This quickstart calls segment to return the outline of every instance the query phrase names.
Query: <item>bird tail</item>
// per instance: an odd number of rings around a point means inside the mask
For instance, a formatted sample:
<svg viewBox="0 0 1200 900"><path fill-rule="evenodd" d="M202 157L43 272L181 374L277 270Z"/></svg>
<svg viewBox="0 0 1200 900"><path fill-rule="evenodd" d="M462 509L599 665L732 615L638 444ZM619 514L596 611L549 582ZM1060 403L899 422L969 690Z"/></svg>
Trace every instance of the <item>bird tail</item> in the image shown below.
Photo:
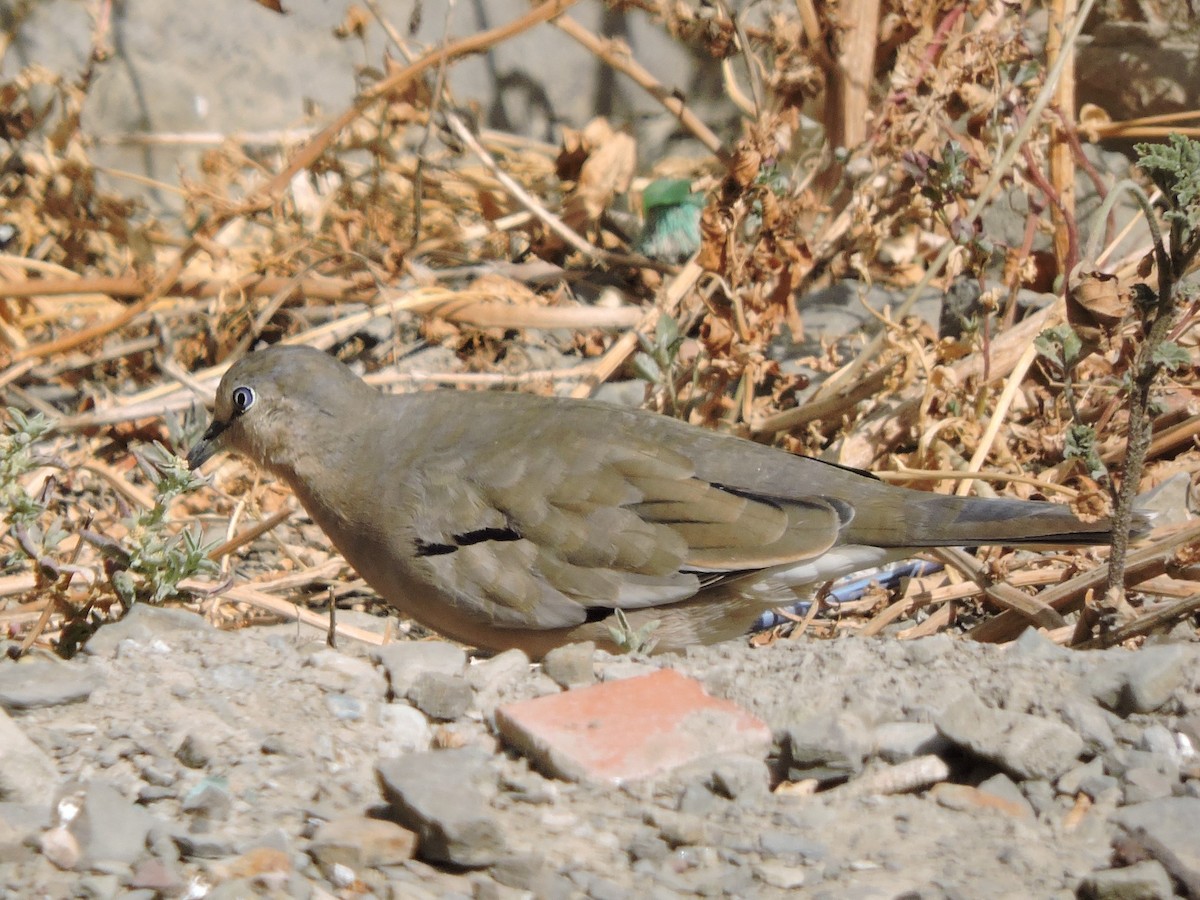
<svg viewBox="0 0 1200 900"><path fill-rule="evenodd" d="M926 493L918 499L911 496L914 492L898 488L907 495L903 513L892 522L879 521L884 517L875 517L875 524L860 531L851 524L855 540L886 547L984 546L989 545L1030 546L1070 546L1112 543L1112 521L1105 516L1086 522L1065 506L1043 501L1028 501L1005 498L992 499L953 497ZM1139 537L1150 529L1150 515L1134 513L1131 536ZM864 533L871 530L878 532L872 536Z"/></svg>

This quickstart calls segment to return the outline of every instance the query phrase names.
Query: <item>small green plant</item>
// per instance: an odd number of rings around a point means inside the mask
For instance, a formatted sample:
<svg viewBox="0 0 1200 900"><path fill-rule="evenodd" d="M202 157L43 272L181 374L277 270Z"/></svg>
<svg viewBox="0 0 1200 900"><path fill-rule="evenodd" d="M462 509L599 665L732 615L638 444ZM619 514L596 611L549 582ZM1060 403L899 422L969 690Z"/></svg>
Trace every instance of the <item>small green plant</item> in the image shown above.
<svg viewBox="0 0 1200 900"><path fill-rule="evenodd" d="M608 628L614 642L621 652L630 654L651 653L657 643L657 638L653 637L653 632L661 625L661 620L656 619L645 623L639 628L635 629L629 621L623 610L617 608L615 612L615 624L610 624Z"/></svg>
<svg viewBox="0 0 1200 900"><path fill-rule="evenodd" d="M43 465L62 466L51 454L37 452L37 443L51 431L51 423L41 415L30 416L10 407L4 433L0 435L0 507L8 532L4 568L34 568L38 576L38 589L46 592L51 604L65 617L57 649L70 656L102 622L94 608L106 608L102 579L83 596L67 593L69 576L86 568L76 563L79 546L66 553L59 546L74 533L100 552L112 594L126 610L136 601L158 603L178 593L180 582L192 576L217 570L195 528L174 534L167 519L168 508L179 495L192 490L204 482L157 442L138 462L155 485L153 506L121 521L128 531L123 541L90 530L91 516L73 515L55 492L57 481L49 478L39 492L29 493L24 483L29 474ZM26 647L36 636L36 630L26 638Z"/></svg>
<svg viewBox="0 0 1200 900"><path fill-rule="evenodd" d="M192 491L204 483L203 479L188 468L186 462L168 451L162 444L155 442L151 451L138 459L155 485L155 502L153 507L125 520L129 532L123 552L109 556L113 563L110 580L118 597L126 608L139 600L156 604L177 593L179 582L194 575L218 571L216 564L207 558L210 547L202 545L199 529L187 529L175 536L167 529L166 512L172 501L181 494Z"/></svg>
<svg viewBox="0 0 1200 900"><path fill-rule="evenodd" d="M1163 371L1192 361L1168 339L1177 323L1180 308L1179 285L1200 252L1200 143L1173 133L1164 144L1135 144L1140 167L1162 191L1164 208L1156 212L1141 189L1128 181L1117 186L1129 192L1142 207L1151 233L1157 285L1141 284L1134 286L1132 307L1139 319L1141 338L1127 377L1129 414L1128 441L1124 479L1117 494L1113 518L1113 546L1104 594L1095 605L1086 609L1076 632L1076 645L1105 646L1112 635L1120 635L1119 619L1129 611L1124 596L1124 577L1132 521L1141 474L1151 441L1152 389ZM1168 227L1168 239L1164 241L1159 225L1160 221ZM1110 194L1110 201L1119 193L1115 188Z"/></svg>
<svg viewBox="0 0 1200 900"><path fill-rule="evenodd" d="M1072 416L1072 422L1068 427L1065 439L1064 456L1069 459L1078 459L1083 463L1090 477L1103 484L1108 484L1109 473L1099 454L1097 434L1094 427L1083 422L1079 413L1075 388L1076 367L1085 356L1082 339L1069 324L1064 323L1043 332L1035 338L1034 345L1039 354L1058 369L1063 379L1063 393Z"/></svg>
<svg viewBox="0 0 1200 900"><path fill-rule="evenodd" d="M0 436L0 508L5 509L5 521L9 524L31 523L40 517L46 507L35 498L28 495L22 486L21 479L40 464L34 451L35 444L50 430L50 422L41 413L29 416L14 408L8 408L7 434Z"/></svg>
<svg viewBox="0 0 1200 900"><path fill-rule="evenodd" d="M643 351L634 355L631 362L636 375L643 380L666 391L673 408L677 406L677 394L675 386L674 371L677 357L684 338L675 319L664 313L658 319L653 340L638 331L638 339Z"/></svg>

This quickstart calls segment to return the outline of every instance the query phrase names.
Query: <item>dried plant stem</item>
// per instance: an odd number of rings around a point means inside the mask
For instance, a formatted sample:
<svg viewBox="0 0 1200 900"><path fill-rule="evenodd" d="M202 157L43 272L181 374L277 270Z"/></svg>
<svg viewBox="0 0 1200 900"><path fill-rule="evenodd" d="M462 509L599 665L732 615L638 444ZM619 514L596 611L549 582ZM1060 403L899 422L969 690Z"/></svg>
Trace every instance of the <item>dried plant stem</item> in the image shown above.
<svg viewBox="0 0 1200 900"><path fill-rule="evenodd" d="M1200 593L1193 593L1186 597L1162 606L1139 616L1123 626L1112 630L1097 637L1076 645L1080 649L1098 649L1117 645L1131 639L1166 629L1200 611Z"/></svg>
<svg viewBox="0 0 1200 900"><path fill-rule="evenodd" d="M999 159L991 166L989 178L963 218L968 221L978 218L1005 178L1009 176L1012 163L1041 119L1041 115L1051 101L1068 58L1066 54L1060 54L1048 71L1045 83L1026 113L1025 120ZM956 245L953 241L947 241L940 249L917 284L913 286L895 314L897 320L903 318L929 285L942 271ZM839 389L844 382L856 380L863 367L877 356L883 339L882 335L877 335L859 355L827 381L817 393L818 397ZM1064 40L1064 46L1074 46L1096 0L1084 0Z"/></svg>
<svg viewBox="0 0 1200 900"><path fill-rule="evenodd" d="M554 21L554 26L579 43L615 70L626 75L653 97L678 119L680 123L723 163L731 161L729 154L716 134L688 108L676 91L667 88L633 58L628 47L621 42L598 37L569 16L561 16Z"/></svg>
<svg viewBox="0 0 1200 900"><path fill-rule="evenodd" d="M596 263L607 264L612 260L612 254L593 245L565 224L560 218L549 211L502 168L492 155L485 149L458 115L446 109L444 116L450 129L459 140L468 147L514 199L524 207L565 243Z"/></svg>
<svg viewBox="0 0 1200 900"><path fill-rule="evenodd" d="M1125 582L1132 584L1167 573L1169 561L1178 549L1200 539L1200 522L1194 522L1181 529L1159 539L1150 545L1128 554L1125 566ZM1077 610L1082 606L1087 593L1101 588L1107 579L1107 568L1099 568L1081 574L1058 586L1041 592L1039 600L1064 615ZM1029 624L1022 616L1006 611L975 626L968 634L972 639L984 642L1002 642L1015 638Z"/></svg>
<svg viewBox="0 0 1200 900"><path fill-rule="evenodd" d="M980 469L995 441L1025 376L1037 355L1037 349L1031 344L1024 351L1014 367L996 404L984 433L968 465L968 472L975 472ZM971 491L971 482L963 479L954 492L960 496L965 496Z"/></svg>
<svg viewBox="0 0 1200 900"><path fill-rule="evenodd" d="M1063 132L1073 129L1075 106L1075 78L1074 45L1063 40L1066 27L1075 14L1076 0L1052 0L1046 50L1047 60L1052 64L1063 57L1062 73L1055 88L1055 103L1059 111L1059 118L1052 127L1049 167L1051 184L1057 199L1053 207L1061 218L1060 227L1054 230L1055 255L1060 262L1060 271L1069 272L1075 264L1072 254L1076 249L1070 233L1075 221L1075 169L1072 149Z"/></svg>
<svg viewBox="0 0 1200 900"><path fill-rule="evenodd" d="M1067 624L1064 618L1052 607L1036 597L1025 594L1011 586L988 578L979 562L962 550L954 547L933 548L930 552L941 561L967 574L983 591L988 600L1007 610L1011 610L1023 616L1036 626L1051 629L1063 627Z"/></svg>

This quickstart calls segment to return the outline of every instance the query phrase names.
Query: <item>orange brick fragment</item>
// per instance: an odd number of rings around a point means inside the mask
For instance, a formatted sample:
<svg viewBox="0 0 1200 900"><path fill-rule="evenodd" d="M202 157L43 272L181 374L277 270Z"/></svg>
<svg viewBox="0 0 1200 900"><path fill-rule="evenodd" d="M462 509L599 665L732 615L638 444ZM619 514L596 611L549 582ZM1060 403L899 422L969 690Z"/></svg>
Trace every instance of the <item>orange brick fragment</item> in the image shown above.
<svg viewBox="0 0 1200 900"><path fill-rule="evenodd" d="M708 696L699 682L668 668L646 675L505 705L497 710L496 719L502 738L551 774L568 779L620 783L663 774L702 760L732 753L764 756L771 744L771 731L763 721L731 702Z"/></svg>

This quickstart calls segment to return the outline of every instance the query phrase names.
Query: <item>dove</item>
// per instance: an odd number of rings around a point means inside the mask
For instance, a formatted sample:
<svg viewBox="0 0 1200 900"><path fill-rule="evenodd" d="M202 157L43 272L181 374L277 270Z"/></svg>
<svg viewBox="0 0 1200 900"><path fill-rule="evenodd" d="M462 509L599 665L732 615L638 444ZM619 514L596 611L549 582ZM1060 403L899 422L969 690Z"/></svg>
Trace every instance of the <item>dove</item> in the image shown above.
<svg viewBox="0 0 1200 900"><path fill-rule="evenodd" d="M392 608L445 636L485 650L520 648L535 658L566 642L590 640L611 650L621 627L646 631L661 652L742 637L763 611L794 601L798 590L938 546L1063 546L1110 543L1109 520L1084 521L1054 502L948 496L889 485L869 474L650 413L596 402L513 393L440 390L394 395L376 391L335 358L313 348L276 346L248 354L229 368L218 385L211 424L186 457L193 470L219 451L232 451L283 480L343 557Z"/></svg>

